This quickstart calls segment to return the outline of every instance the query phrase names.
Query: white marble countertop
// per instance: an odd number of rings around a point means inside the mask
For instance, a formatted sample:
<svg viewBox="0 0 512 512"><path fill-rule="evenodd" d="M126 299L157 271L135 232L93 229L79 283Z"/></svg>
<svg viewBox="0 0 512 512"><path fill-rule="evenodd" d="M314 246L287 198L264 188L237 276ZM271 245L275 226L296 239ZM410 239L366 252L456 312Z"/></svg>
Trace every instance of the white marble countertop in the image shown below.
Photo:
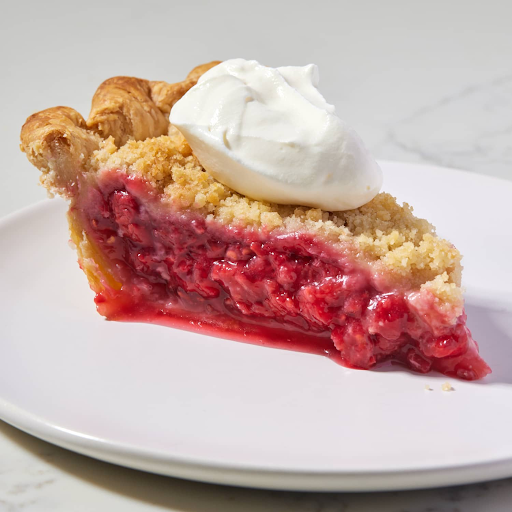
<svg viewBox="0 0 512 512"><path fill-rule="evenodd" d="M18 149L19 130L26 117L34 111L60 104L72 106L86 115L96 86L107 77L123 74L172 81L180 80L193 65L210 60L242 56L272 65L318 63L321 75L321 90L342 117L355 127L378 158L431 163L512 179L512 3L508 0L431 0L427 2L404 0L318 0L314 2L266 0L248 3L235 0L201 1L89 1L85 3L46 1L13 2L1 9L0 30L2 77L0 89L3 98L0 141L4 165L0 195L0 217L46 196L36 184L38 175ZM119 511L165 510L195 512L265 511L424 512L503 512L512 510L512 480L448 489L370 494L320 494L258 491L194 483L142 473L96 461L44 443L0 422L0 512Z"/></svg>

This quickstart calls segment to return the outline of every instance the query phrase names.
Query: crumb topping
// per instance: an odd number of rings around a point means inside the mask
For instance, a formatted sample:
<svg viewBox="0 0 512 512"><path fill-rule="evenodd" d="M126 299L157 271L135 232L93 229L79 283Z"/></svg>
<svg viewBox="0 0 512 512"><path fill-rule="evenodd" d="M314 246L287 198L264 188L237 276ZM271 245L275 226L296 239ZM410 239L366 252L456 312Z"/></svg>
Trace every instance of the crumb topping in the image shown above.
<svg viewBox="0 0 512 512"><path fill-rule="evenodd" d="M373 200L357 209L343 212L327 212L319 209L300 206L285 206L255 200L241 195L214 179L202 166L179 131L171 125L168 135L138 141L130 140L118 149L112 137L102 142L99 150L95 151L89 162L89 170L95 172L104 169L122 169L131 174L138 174L155 186L175 208L192 209L223 224L238 224L244 227L256 229L311 232L326 238L333 243L352 242L362 256L400 277L412 278L414 285L427 289L445 302L457 302L461 301L460 278L460 253L447 241L436 236L434 228L425 220L416 218L411 207L407 204L400 206L390 194L380 193Z"/></svg>
<svg viewBox="0 0 512 512"><path fill-rule="evenodd" d="M446 381L441 386L441 388L443 392L448 392L456 390L451 386L450 382Z"/></svg>

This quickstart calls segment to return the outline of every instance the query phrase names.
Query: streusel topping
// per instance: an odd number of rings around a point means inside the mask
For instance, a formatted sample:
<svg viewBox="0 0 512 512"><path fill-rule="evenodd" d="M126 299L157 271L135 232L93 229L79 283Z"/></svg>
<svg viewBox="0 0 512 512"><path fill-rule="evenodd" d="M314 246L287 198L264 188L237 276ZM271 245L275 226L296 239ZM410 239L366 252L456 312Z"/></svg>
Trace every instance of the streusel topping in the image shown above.
<svg viewBox="0 0 512 512"><path fill-rule="evenodd" d="M451 302L460 300L460 254L451 243L436 236L434 227L425 220L416 218L411 207L407 204L400 206L390 194L380 193L371 201L358 209L342 212L328 212L318 209L299 206L286 206L258 201L238 194L216 180L205 171L182 135L172 126L167 135L140 141L131 140L118 149L112 137L102 142L99 150L94 153L89 163L89 171L96 172L102 169L122 169L131 174L139 174L161 191L175 207L195 210L223 224L239 224L243 226L268 230L305 231L315 233L335 243L353 242L361 252L397 275L412 278L416 286L422 285L443 300Z"/></svg>

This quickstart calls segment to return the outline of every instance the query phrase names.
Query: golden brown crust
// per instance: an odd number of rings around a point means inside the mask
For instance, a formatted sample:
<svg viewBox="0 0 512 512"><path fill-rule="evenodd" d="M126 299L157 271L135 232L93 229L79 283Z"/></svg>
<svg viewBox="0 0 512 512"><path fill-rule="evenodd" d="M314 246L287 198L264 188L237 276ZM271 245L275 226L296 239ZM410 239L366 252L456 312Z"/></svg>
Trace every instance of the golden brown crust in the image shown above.
<svg viewBox="0 0 512 512"><path fill-rule="evenodd" d="M86 125L104 139L113 136L117 147L123 146L130 139L141 140L166 134L168 130L168 117L172 107L197 81L202 74L219 62L216 61L196 67L192 70L184 81L171 84L165 82L151 81L130 77L115 77L107 80L101 84L94 95L92 102L92 108Z"/></svg>
<svg viewBox="0 0 512 512"><path fill-rule="evenodd" d="M94 151L98 149L101 141L112 137L117 147L122 147L129 139L141 140L166 134L169 130L168 116L172 107L197 81L203 73L219 63L215 61L194 68L184 81L172 84L156 82L130 77L114 77L103 82L94 94L91 111L87 123L77 111L67 107L55 107L34 114L28 118L21 131L21 148L27 155L30 162L42 171L41 183L51 192L59 193L67 197L73 194L77 173L89 171L88 163Z"/></svg>
<svg viewBox="0 0 512 512"><path fill-rule="evenodd" d="M84 119L79 113L68 107L54 107L37 113L30 116L22 127L21 136L21 150L25 152L30 162L42 171L41 183L51 192L57 192L67 196L72 193L78 172L86 170L87 163L93 152L98 149L101 141L100 137L88 130Z"/></svg>
<svg viewBox="0 0 512 512"><path fill-rule="evenodd" d="M120 147L132 138L136 140L142 140L149 137L162 135L168 131L168 120L164 114L151 99L151 87L147 80L122 76L109 79L100 85L93 97L91 111L87 123L88 128L97 133L104 139L113 136L117 146Z"/></svg>

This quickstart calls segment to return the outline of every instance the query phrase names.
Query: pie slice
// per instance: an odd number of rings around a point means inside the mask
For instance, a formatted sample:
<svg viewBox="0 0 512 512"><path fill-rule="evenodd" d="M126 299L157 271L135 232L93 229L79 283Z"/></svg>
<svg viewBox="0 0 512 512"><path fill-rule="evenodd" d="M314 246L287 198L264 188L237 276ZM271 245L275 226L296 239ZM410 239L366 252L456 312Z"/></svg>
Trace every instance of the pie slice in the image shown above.
<svg viewBox="0 0 512 512"><path fill-rule="evenodd" d="M21 149L42 173L41 182L51 194L61 195L70 201L68 220L79 263L95 293L98 312L110 320L154 322L265 345L325 354L347 367L368 369L383 361L394 361L422 374L432 370L467 380L480 379L490 372L467 328L461 286L461 255L454 246L437 236L429 222L416 218L407 204L400 206L390 194L382 193L360 208L342 212L329 212L307 207L266 203L241 195L215 180L200 164L183 135L167 121L172 107L214 62L194 69L183 83L170 84L120 76L104 82L94 95L88 121L71 108L55 107L30 116L21 130Z"/></svg>

